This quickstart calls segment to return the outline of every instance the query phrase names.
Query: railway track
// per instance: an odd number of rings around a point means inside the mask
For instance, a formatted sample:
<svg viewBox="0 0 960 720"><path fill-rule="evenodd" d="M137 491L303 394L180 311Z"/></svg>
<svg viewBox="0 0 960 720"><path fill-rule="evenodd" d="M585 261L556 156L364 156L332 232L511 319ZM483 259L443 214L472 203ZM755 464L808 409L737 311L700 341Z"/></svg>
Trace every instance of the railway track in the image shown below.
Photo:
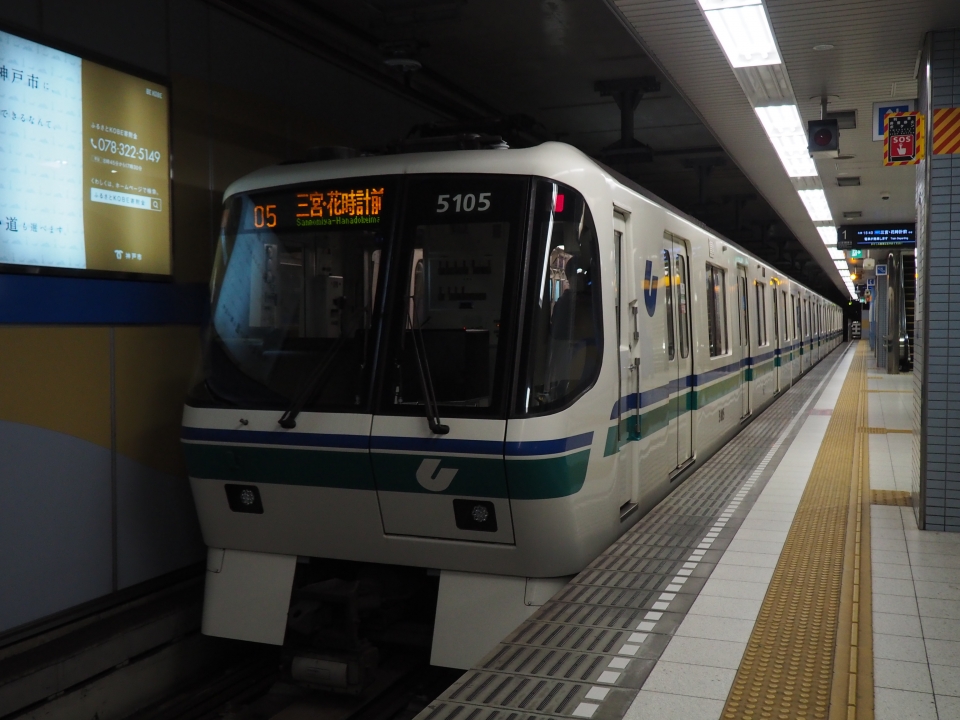
<svg viewBox="0 0 960 720"><path fill-rule="evenodd" d="M293 683L281 672L279 652L266 652L241 660L131 716L126 720L307 720L409 720L460 676L461 671L430 666L426 654L399 654L387 657L378 670L377 678L360 696L317 690L309 690Z"/></svg>

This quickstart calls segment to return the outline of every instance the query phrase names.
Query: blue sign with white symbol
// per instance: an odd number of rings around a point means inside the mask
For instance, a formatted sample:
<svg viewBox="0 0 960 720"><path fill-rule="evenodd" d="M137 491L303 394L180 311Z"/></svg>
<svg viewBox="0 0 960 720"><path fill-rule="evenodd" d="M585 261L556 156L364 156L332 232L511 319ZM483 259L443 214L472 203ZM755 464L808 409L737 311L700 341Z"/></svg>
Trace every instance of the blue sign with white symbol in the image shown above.
<svg viewBox="0 0 960 720"><path fill-rule="evenodd" d="M867 278L866 283L867 287L875 287L876 283L876 278Z"/></svg>
<svg viewBox="0 0 960 720"><path fill-rule="evenodd" d="M877 264L875 270L877 277L887 275L887 266Z"/></svg>
<svg viewBox="0 0 960 720"><path fill-rule="evenodd" d="M884 115L888 113L901 112L908 112L914 109L914 100L894 100L879 102L873 104L873 141L882 141L884 133Z"/></svg>

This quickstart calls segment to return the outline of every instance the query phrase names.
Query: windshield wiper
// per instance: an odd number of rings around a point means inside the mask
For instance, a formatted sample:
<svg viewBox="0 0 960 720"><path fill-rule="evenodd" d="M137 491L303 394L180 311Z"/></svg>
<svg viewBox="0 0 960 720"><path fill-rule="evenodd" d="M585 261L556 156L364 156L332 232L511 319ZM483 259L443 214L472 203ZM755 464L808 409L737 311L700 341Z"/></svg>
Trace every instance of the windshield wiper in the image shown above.
<svg viewBox="0 0 960 720"><path fill-rule="evenodd" d="M283 429L292 429L296 427L296 418L307 403L315 394L326 377L334 359L346 341L341 336L328 351L304 383L301 390L295 397L291 405L277 422Z"/></svg>
<svg viewBox="0 0 960 720"><path fill-rule="evenodd" d="M410 318L411 328L421 387L424 399L424 408L429 427L433 433L443 435L448 434L450 429L448 425L443 424L439 415L438 406L427 357L425 345L420 324L415 321L415 313L411 309Z"/></svg>

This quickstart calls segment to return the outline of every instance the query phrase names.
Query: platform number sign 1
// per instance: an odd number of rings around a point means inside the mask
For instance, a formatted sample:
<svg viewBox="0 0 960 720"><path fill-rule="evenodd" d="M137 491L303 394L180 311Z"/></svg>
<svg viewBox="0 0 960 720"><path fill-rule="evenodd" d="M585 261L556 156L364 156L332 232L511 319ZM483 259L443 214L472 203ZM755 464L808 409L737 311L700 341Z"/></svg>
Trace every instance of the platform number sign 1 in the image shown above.
<svg viewBox="0 0 960 720"><path fill-rule="evenodd" d="M924 157L924 129L923 116L917 112L894 112L885 115L884 124L884 166L890 166L909 165L918 163Z"/></svg>

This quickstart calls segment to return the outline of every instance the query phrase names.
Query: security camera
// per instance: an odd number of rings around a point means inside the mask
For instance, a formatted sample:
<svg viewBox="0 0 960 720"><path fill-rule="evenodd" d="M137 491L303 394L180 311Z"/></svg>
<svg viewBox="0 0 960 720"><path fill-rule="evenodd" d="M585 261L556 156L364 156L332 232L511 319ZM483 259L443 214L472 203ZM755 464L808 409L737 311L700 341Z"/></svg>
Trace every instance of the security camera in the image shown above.
<svg viewBox="0 0 960 720"><path fill-rule="evenodd" d="M881 199L885 201L890 199L890 193L886 191L885 191L881 193Z"/></svg>

